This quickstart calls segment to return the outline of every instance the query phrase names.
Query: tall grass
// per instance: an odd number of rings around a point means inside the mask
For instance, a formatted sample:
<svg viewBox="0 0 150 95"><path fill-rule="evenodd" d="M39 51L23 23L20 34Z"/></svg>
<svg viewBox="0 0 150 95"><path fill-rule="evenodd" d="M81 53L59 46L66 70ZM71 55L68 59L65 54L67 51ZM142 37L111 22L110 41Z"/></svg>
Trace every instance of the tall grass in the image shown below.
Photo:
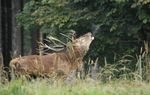
<svg viewBox="0 0 150 95"><path fill-rule="evenodd" d="M104 66L100 67L98 71L96 72L97 74L96 78L93 78L99 80L103 82L105 82L110 81L116 79L120 79L121 77L121 79L137 81L145 81L149 82L150 78L150 69L149 65L150 61L149 56L144 53L142 54L141 52L141 54L135 57L130 55L126 55L121 58L116 60L116 58L113 59L115 59L112 64L108 63L107 58L104 57ZM95 68L95 66L98 64L102 64L97 62L99 61L92 62L94 61L90 61L88 62L89 66L89 67L92 66ZM90 72L91 76L95 74L91 73L92 71ZM93 64L95 65L91 65L92 64ZM92 70L91 68L90 70Z"/></svg>
<svg viewBox="0 0 150 95"><path fill-rule="evenodd" d="M52 83L48 81L50 80L44 79L40 80L42 79L37 80L27 81L19 79L20 80L14 80L10 82L5 84L1 84L0 89L0 95L149 95L150 93L150 88L149 84L144 83L138 83L134 81L121 80L111 81L109 83L105 83L95 82L95 83L88 81L80 81L82 80L75 82L77 83L72 85L66 84L65 84L62 82L56 81L58 82Z"/></svg>

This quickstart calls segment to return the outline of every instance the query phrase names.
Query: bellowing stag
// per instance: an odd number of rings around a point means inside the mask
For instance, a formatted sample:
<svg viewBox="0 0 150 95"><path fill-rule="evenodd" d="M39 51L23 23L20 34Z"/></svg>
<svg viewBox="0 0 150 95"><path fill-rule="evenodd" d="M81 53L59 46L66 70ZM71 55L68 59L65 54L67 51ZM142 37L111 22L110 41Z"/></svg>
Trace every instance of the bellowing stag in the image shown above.
<svg viewBox="0 0 150 95"><path fill-rule="evenodd" d="M74 41L70 42L71 44L72 45L68 46L66 50L62 52L52 53L50 53L46 55L32 55L20 57L16 58L11 60L10 65L10 66L12 69L16 74L27 75L43 76L47 76L49 77L53 75L53 74L57 74L57 76L67 76L71 71L75 70L83 64L82 60L86 52L89 48L89 46L94 38L90 32L82 36L73 40Z"/></svg>

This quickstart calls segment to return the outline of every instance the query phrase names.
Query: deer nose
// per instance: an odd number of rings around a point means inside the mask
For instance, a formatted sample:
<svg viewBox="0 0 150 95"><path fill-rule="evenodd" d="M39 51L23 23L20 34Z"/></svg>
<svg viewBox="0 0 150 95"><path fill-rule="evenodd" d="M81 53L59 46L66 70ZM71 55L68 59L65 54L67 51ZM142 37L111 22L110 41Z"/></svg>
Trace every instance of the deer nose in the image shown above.
<svg viewBox="0 0 150 95"><path fill-rule="evenodd" d="M92 40L94 40L94 37L92 37Z"/></svg>

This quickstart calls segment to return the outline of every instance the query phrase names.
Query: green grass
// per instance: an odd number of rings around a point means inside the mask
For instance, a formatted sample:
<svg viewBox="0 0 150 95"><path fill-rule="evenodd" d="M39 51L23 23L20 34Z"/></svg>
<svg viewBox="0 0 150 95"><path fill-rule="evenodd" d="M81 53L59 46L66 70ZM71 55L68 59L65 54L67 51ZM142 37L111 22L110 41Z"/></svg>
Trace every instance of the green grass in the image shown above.
<svg viewBox="0 0 150 95"><path fill-rule="evenodd" d="M150 95L150 84L148 83L132 81L123 80L119 80L111 81L107 83L103 83L90 81L78 81L75 83L71 85L62 83L63 82L58 81L53 83L54 82L47 80L49 79L42 79L29 81L18 79L20 80L14 80L10 82L4 84L0 84L0 95Z"/></svg>

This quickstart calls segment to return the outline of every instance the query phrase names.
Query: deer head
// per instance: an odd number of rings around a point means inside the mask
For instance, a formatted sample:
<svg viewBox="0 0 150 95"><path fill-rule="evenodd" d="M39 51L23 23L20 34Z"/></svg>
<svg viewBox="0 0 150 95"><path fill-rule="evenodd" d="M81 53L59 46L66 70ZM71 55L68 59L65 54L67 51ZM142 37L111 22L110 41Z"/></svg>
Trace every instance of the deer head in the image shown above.
<svg viewBox="0 0 150 95"><path fill-rule="evenodd" d="M92 32L88 32L88 33L74 40L73 43L74 46L80 49L83 49L84 51L88 51L89 47L91 43L94 39L94 38L91 33Z"/></svg>

